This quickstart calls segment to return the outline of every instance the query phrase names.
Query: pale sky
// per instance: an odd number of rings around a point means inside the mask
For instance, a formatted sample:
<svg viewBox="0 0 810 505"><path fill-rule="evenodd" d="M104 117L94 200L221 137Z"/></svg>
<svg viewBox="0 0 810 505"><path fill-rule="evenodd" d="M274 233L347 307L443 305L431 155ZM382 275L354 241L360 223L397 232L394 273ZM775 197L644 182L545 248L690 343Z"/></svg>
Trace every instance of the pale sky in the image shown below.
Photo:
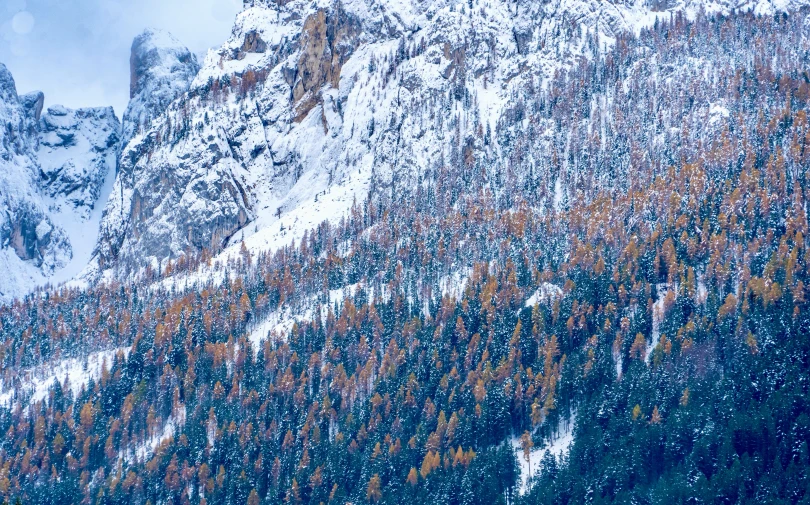
<svg viewBox="0 0 810 505"><path fill-rule="evenodd" d="M119 118L129 100L129 54L133 38L147 27L168 30L201 58L209 48L221 45L228 38L236 14L241 8L242 0L0 0L0 61L8 67L15 79L19 94L41 89L45 94L46 106L60 104L72 108L113 105Z"/></svg>

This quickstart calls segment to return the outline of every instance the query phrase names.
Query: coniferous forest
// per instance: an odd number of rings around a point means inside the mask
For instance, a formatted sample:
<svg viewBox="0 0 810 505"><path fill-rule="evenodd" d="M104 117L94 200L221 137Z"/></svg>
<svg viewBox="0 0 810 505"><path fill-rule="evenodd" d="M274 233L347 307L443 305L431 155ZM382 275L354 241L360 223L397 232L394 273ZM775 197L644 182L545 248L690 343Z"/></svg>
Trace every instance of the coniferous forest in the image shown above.
<svg viewBox="0 0 810 505"><path fill-rule="evenodd" d="M810 56L804 11L791 15L674 16L636 34L628 34L554 75L549 85L523 88L493 130L479 120L474 97L461 90L418 105L425 120L442 121L451 153L427 168L414 185L374 185L341 221L323 223L277 251L222 259L206 248L150 269L134 281L42 290L0 308L0 378L5 386L24 383L28 371L106 351L99 373L80 387L58 380L43 385L39 396L17 394L0 403L0 500L10 504L274 504L278 503L481 504L791 504L810 503L810 258L807 207L810 161ZM392 75L414 51L408 48L374 71ZM571 445L564 451L544 450L567 436ZM582 45L599 49L599 38L591 35Z"/></svg>

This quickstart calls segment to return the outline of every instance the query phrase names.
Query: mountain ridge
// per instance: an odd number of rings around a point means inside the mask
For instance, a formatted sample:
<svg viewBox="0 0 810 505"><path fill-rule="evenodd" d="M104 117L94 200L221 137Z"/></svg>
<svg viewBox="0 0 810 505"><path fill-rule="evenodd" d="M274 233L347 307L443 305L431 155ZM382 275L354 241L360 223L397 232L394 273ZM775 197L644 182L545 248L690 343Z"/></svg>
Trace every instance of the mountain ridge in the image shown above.
<svg viewBox="0 0 810 505"><path fill-rule="evenodd" d="M767 12L772 3L677 3L667 11L653 11L642 2L627 5L595 2L517 3L515 16L510 3L494 2L483 22L447 4L412 2L245 2L245 10L239 14L231 37L220 49L210 50L186 97L181 97L154 126L162 138L173 136L169 142L155 142L155 135L132 147L139 154L123 162L144 179L120 186L118 201L112 201L98 250L101 270L117 265L122 272L137 272L147 264L154 268L191 250L228 248L234 253L242 239L253 253L277 247L330 217L347 212L352 203L383 187L412 186L424 168L451 154L442 145L442 135L412 124L402 109L402 94L422 103L444 92L475 93L484 122L494 129L512 90L526 79L547 80L586 49L575 41L581 36L560 30L566 20L601 35L603 43L610 43L613 33L636 32L663 16L733 11L738 8ZM397 86L367 70L387 58L402 58L403 44L418 52L419 63L408 61ZM376 79L380 94L357 89L353 83ZM396 158L401 145L416 155L417 162ZM206 209L175 214L173 200L183 209ZM469 145L467 155L480 151L482 146ZM397 129L373 127L394 121ZM135 208L150 217L141 218L129 212ZM164 195L150 199L145 188ZM498 54L499 66L493 67L492 54Z"/></svg>
<svg viewBox="0 0 810 505"><path fill-rule="evenodd" d="M508 110L509 96L528 79L543 83L581 57L592 57L602 49L582 46L583 34L592 33L599 44L612 44L617 34L636 32L666 18L748 10L766 16L799 8L801 1L627 3L562 0L543 4L493 2L475 12L463 4L410 1L293 2L246 2L227 43L210 51L201 66L185 47L168 33L148 29L133 41L131 64L131 100L122 120L116 176L110 200L97 202L105 208L91 260L76 279L82 283L141 273L146 265L154 269L191 251L227 249L232 256L243 239L251 251L272 250L328 219L347 213L352 203L383 191L395 195L402 188L412 187L429 165L450 156L439 125L428 127L402 111L403 100L426 103L447 92L473 99L482 124L491 130ZM394 87L390 76L379 76L369 70L390 58L406 60ZM493 156L500 146L477 144L466 139L465 156ZM16 297L47 279L48 272L36 282L21 282ZM407 45L417 61L402 57ZM399 157L402 148L414 156Z"/></svg>

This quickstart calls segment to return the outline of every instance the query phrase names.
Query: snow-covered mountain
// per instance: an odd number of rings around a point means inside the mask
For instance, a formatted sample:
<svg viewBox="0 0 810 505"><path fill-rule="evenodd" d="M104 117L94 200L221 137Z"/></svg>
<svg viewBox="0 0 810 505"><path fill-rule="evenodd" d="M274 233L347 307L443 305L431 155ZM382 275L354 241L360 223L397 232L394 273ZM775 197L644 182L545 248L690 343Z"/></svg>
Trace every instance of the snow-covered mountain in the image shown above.
<svg viewBox="0 0 810 505"><path fill-rule="evenodd" d="M190 88L123 150L117 184L105 211L97 260L102 269L118 265L125 273L203 248L216 251L245 242L250 250L268 250L287 243L324 220L342 217L356 199L396 197L411 190L456 148L467 158L498 155L499 147L489 134L479 137L472 131L447 132L447 119L456 113L475 118L468 122L494 132L507 107L529 82L541 85L562 68L599 50L586 44L586 33L596 33L601 45L612 44L617 33L635 31L681 12L687 16L747 9L766 14L798 7L799 2L611 2L571 0L543 3L524 1L427 2L418 0L282 1L247 1L226 44L209 52ZM441 110L438 104L448 95L459 98L449 110Z"/></svg>
<svg viewBox="0 0 810 505"><path fill-rule="evenodd" d="M12 76L5 66L0 63L0 119L6 126L0 133L0 283L0 301L6 301L24 294L37 285L68 280L78 274L91 257L103 205L113 181L121 127L111 108L71 110L61 106L50 107L43 113L44 97L41 91L19 96Z"/></svg>
<svg viewBox="0 0 810 505"><path fill-rule="evenodd" d="M247 0L226 43L208 53L203 63L170 34L149 29L133 41L131 63L131 102L117 130L111 111L70 111L54 106L41 115L43 98L38 94L17 97L10 76L4 77L3 113L15 131L4 140L2 267L8 274L0 289L6 298L27 292L33 285L74 277L87 264L82 277L92 282L106 272L120 277L203 248L234 254L243 241L251 251L271 250L301 236L324 220L338 220L354 203L369 198L398 200L434 175L444 159L497 160L503 154L499 123L526 90L546 85L553 75L615 43L616 35L636 31L679 14L730 13L741 9L767 15L799 8L805 0L722 2L699 0L608 2L599 1ZM85 245L96 243L92 260L89 251L75 254L74 228L93 235L81 237ZM113 187L108 175L117 164ZM95 214L105 208L98 227Z"/></svg>
<svg viewBox="0 0 810 505"><path fill-rule="evenodd" d="M189 85L199 70L199 66L195 55L168 32L148 28L134 39L131 50L130 65L130 101L123 117L123 147L137 134L148 128L152 121L164 111L168 104L188 89Z"/></svg>
<svg viewBox="0 0 810 505"><path fill-rule="evenodd" d="M111 107L72 110L60 105L52 106L43 111L45 98L41 91L18 96L12 76L4 66L0 66L0 116L8 126L3 132L0 198L4 208L0 230L0 273L4 274L0 287L0 301L8 301L46 283L56 284L76 277L90 261L97 241L102 213L117 175L118 158L126 141L148 126L172 100L185 91L199 69L195 56L168 33L155 30L147 30L133 41L131 63L131 100L121 124Z"/></svg>

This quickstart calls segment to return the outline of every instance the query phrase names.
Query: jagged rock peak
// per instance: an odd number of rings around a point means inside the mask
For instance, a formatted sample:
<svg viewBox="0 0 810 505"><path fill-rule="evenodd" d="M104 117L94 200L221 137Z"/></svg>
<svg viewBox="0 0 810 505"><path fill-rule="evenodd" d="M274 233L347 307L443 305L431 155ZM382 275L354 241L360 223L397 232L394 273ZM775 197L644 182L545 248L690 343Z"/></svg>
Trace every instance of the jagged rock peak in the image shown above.
<svg viewBox="0 0 810 505"><path fill-rule="evenodd" d="M193 53L171 34L165 31L153 29L147 29L134 39L131 50L130 65L131 76L130 97L134 97L149 87L155 79L168 78L172 80L180 79L190 81L199 69L196 57Z"/></svg>
<svg viewBox="0 0 810 505"><path fill-rule="evenodd" d="M29 156L36 143L35 134L35 121L31 120L25 107L31 104L18 95L15 82L11 73L4 64L0 63L0 124L4 124L4 128L0 128L0 166L5 162L12 162L12 156ZM0 197L4 192L4 188L0 188Z"/></svg>
<svg viewBox="0 0 810 505"><path fill-rule="evenodd" d="M131 100L123 118L124 131L123 136L124 143L128 142L134 135L146 128L151 121L164 110L168 104L187 89L198 72L200 67L196 57L189 49L168 32L154 29L148 29L134 39L131 50L130 65L130 94Z"/></svg>
<svg viewBox="0 0 810 505"><path fill-rule="evenodd" d="M17 95L15 82L11 73L3 63L0 63L0 100L6 101L13 97L16 99Z"/></svg>
<svg viewBox="0 0 810 505"><path fill-rule="evenodd" d="M21 103L30 121L38 122L40 119L44 104L44 93L40 91L37 91L28 93L19 97Z"/></svg>

